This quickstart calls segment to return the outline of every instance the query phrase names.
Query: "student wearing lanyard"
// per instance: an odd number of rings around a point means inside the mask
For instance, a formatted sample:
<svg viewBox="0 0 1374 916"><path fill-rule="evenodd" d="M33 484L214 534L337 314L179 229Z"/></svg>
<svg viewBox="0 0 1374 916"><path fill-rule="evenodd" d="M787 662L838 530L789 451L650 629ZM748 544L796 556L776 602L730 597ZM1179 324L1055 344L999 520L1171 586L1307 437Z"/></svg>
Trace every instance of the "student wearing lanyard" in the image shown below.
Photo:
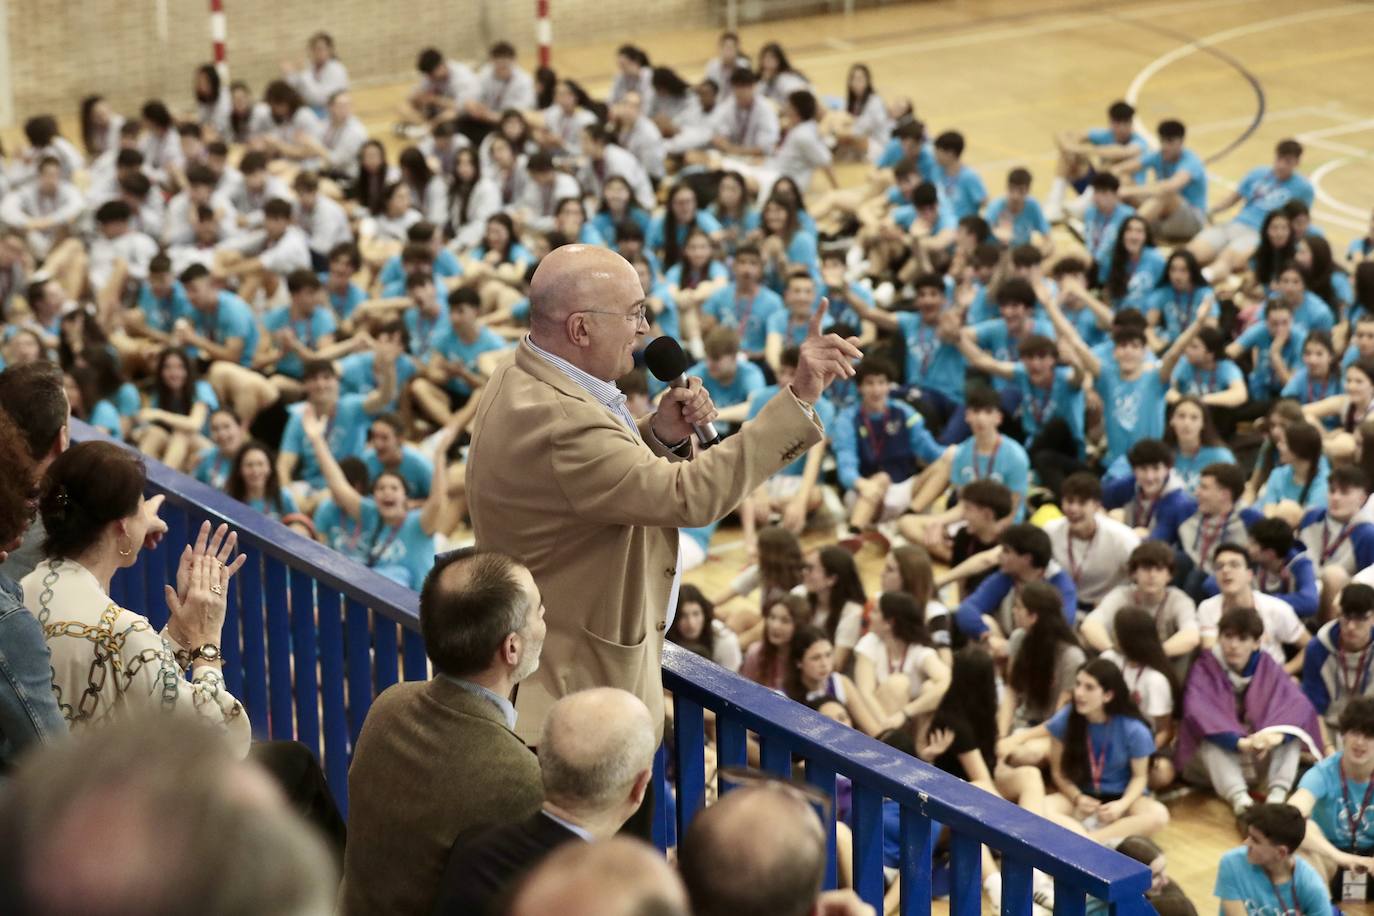
<svg viewBox="0 0 1374 916"><path fill-rule="evenodd" d="M1125 581L1128 560L1141 540L1131 528L1106 516L1101 510L1101 483L1096 475L1085 471L1073 474L1064 482L1061 499L1064 517L1050 522L1044 526L1050 538L1055 558L1069 573L1077 588L1080 609L1091 609L1113 588Z"/></svg>
<svg viewBox="0 0 1374 916"><path fill-rule="evenodd" d="M1263 516L1252 508L1239 509L1237 504L1244 491L1245 483L1244 472L1234 464L1214 463L1202 469L1199 476L1194 513L1183 519L1169 535L1168 540L1180 553L1175 583L1195 600L1201 600L1212 594L1206 587L1206 579L1214 570L1214 552L1222 543L1248 544L1248 527Z"/></svg>
<svg viewBox="0 0 1374 916"><path fill-rule="evenodd" d="M372 483L372 496L365 497L349 482L331 452L326 436L326 423L308 405L302 415L302 425L333 498L342 514L361 524L363 533L360 549L362 563L407 587L418 590L434 561L434 535L446 510L448 488L444 461L436 462L430 493L422 509L409 510L405 481L397 472L383 471ZM456 428L447 425L435 441L436 454L444 455L456 436Z"/></svg>
<svg viewBox="0 0 1374 916"><path fill-rule="evenodd" d="M1050 750L1051 775L1057 792L1046 799L1046 814L1099 842L1122 839L1132 835L1148 836L1163 828L1170 818L1166 807L1146 795L1150 754L1155 750L1150 727L1132 700L1119 668L1109 661L1100 658L1084 665L1077 674L1071 702L1059 710L1043 727L1052 738Z"/></svg>
<svg viewBox="0 0 1374 916"><path fill-rule="evenodd" d="M1222 543L1214 552L1216 586L1221 593L1198 603L1197 614L1202 649L1211 649L1218 642L1223 618L1238 609L1253 609L1260 618L1262 626L1259 636L1263 650L1291 674L1297 674L1301 669L1301 656L1294 651L1292 661L1285 661L1289 654L1285 647L1300 649L1310 641L1310 635L1291 605L1279 598L1259 591L1255 587L1248 548L1234 543Z"/></svg>
<svg viewBox="0 0 1374 916"><path fill-rule="evenodd" d="M1374 681L1371 677L1371 664L1374 660L1374 588L1360 583L1351 583L1341 591L1338 603L1340 617L1322 626L1309 644L1304 656L1301 681L1303 691L1321 716L1327 728L1328 750L1338 746L1329 738L1345 731L1337 728L1353 701L1374 702L1366 698L1374 694ZM1367 733L1374 739L1374 729ZM1366 846L1374 846L1372 838Z"/></svg>
<svg viewBox="0 0 1374 916"><path fill-rule="evenodd" d="M228 408L222 407L212 413L209 422L210 438L215 448L206 451L193 472L195 479L217 489L223 489L227 481L235 456L246 440L245 432L234 412Z"/></svg>
<svg viewBox="0 0 1374 916"><path fill-rule="evenodd" d="M1255 585L1258 590L1287 602L1302 619L1312 618L1319 606L1318 591L1314 563L1300 544L1296 543L1292 527L1281 518L1264 518L1249 526L1249 551L1252 559Z"/></svg>
<svg viewBox="0 0 1374 916"><path fill-rule="evenodd" d="M1374 698L1362 697L1351 701L1340 714L1338 726L1342 750L1320 761L1304 774L1289 803L1310 820L1298 855L1317 869L1328 884L1340 869L1343 873L1342 900L1364 902L1368 876L1360 873L1374 870L1374 859L1369 856L1374 847L1374 726ZM1352 891L1358 886L1358 895L1344 893L1347 887Z"/></svg>
<svg viewBox="0 0 1374 916"><path fill-rule="evenodd" d="M1166 655L1174 662L1176 673L1182 679L1200 640L1195 604L1186 595L1171 585L1174 561L1173 551L1163 542L1148 539L1132 552L1127 565L1130 581L1109 592L1091 613L1080 622L1080 635L1085 645L1100 653L1112 648L1116 613L1126 608L1134 607L1146 610L1153 618Z"/></svg>
<svg viewBox="0 0 1374 916"><path fill-rule="evenodd" d="M1219 864L1214 894L1221 899L1221 916L1246 916L1250 914L1275 914L1279 916L1328 916L1335 912L1320 874L1307 860L1293 855L1312 835L1300 810L1289 804L1265 804L1255 808L1245 824L1245 844L1224 854Z"/></svg>
<svg viewBox="0 0 1374 916"><path fill-rule="evenodd" d="M1166 443L1158 439L1141 439L1132 446L1126 455L1133 472L1129 475L1105 479L1103 486L1103 504L1115 518L1132 527L1141 538L1171 540L1180 523L1196 511L1196 504L1187 492L1179 475L1172 470L1174 456Z"/></svg>
<svg viewBox="0 0 1374 916"><path fill-rule="evenodd" d="M1030 461L1025 449L1012 438L1000 432L1003 416L998 394L984 387L973 387L966 394L965 419L972 431L972 436L946 451L946 456L922 484L913 501L913 506L923 508L928 506L950 485L957 489L975 480L990 479L1003 484L1012 491L1015 502L1013 520L1019 522L1025 518L1025 496L1028 486Z"/></svg>
<svg viewBox="0 0 1374 916"><path fill-rule="evenodd" d="M1304 406L1303 413L1309 421L1319 422L1332 415L1338 418L1338 428L1325 436L1324 451L1333 462L1341 463L1355 454L1358 431L1363 423L1374 413L1374 358L1362 357L1345 368L1344 392Z"/></svg>
<svg viewBox="0 0 1374 916"><path fill-rule="evenodd" d="M763 361L767 339L767 322L772 314L785 309L782 299L776 292L762 285L763 262L759 249L752 244L740 245L736 253L734 264L735 282L714 293L702 306L702 330L708 333L716 324L733 325L739 334L742 350L753 362Z"/></svg>
<svg viewBox="0 0 1374 916"><path fill-rule="evenodd" d="M286 279L291 301L268 312L261 321L277 353L272 381L288 400L298 400L302 393L301 382L305 363L322 360L330 360L346 354L352 344L335 345L335 335L338 325L337 319L324 296L322 282L311 269L299 269L290 273Z"/></svg>
<svg viewBox="0 0 1374 916"><path fill-rule="evenodd" d="M1311 509L1305 514L1298 527L1298 539L1303 544L1317 569L1321 605L1318 619L1329 619L1331 606L1343 587L1359 572L1374 567L1374 525L1360 514L1368 498L1369 485L1363 470L1359 466L1345 465L1333 469L1328 478L1328 492L1326 506Z"/></svg>
<svg viewBox="0 0 1374 916"><path fill-rule="evenodd" d="M852 531L864 532L876 521L897 517L909 510L919 462L927 465L940 459L942 451L925 426L922 416L906 403L889 397L896 370L879 357L866 357L858 367L856 378L861 395L860 403L842 412L836 420L832 446L836 459L838 477L851 507L849 521Z"/></svg>

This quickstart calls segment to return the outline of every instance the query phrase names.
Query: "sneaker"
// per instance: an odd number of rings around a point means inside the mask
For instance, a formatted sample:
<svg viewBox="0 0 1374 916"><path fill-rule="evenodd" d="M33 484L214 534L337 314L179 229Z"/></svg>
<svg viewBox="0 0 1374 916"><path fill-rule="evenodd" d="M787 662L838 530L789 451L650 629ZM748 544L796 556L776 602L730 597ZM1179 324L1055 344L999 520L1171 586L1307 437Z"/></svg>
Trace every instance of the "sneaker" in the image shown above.
<svg viewBox="0 0 1374 916"><path fill-rule="evenodd" d="M1053 911L1054 905L1054 883L1051 877L1039 871L1034 871L1032 881L1033 891L1032 898L1035 905L1042 907L1049 911Z"/></svg>

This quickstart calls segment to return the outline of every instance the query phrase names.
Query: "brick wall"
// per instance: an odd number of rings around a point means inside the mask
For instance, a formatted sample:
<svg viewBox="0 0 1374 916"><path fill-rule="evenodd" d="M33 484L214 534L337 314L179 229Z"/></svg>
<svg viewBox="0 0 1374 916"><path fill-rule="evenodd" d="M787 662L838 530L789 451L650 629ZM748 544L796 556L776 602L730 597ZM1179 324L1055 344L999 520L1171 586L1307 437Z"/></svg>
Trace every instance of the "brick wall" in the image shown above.
<svg viewBox="0 0 1374 916"><path fill-rule="evenodd" d="M162 97L176 112L190 106L192 71L209 57L208 0L167 0L166 42L159 37L156 21L157 0L7 0L11 76L16 122L41 111L72 117L82 96L96 91L107 96L119 110L131 113L147 98ZM487 45L501 37L514 42L527 66L534 60L534 0L328 0L324 3L295 0L226 0L229 64L234 77L248 81L256 91L277 75L282 57L303 58L305 37L320 28L331 32L356 84L364 85L411 79L415 52L431 42L459 59L478 59ZM616 43L641 33L710 25L721 16L716 0L552 0L556 47Z"/></svg>

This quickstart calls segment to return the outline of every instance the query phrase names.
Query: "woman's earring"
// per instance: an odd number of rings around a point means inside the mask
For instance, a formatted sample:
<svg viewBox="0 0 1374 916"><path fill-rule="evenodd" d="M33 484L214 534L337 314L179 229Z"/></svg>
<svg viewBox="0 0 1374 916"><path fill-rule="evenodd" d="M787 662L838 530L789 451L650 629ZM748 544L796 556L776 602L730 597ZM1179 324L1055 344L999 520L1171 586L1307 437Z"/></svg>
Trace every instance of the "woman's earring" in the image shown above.
<svg viewBox="0 0 1374 916"><path fill-rule="evenodd" d="M128 548L120 547L118 551L121 557L126 558L132 555L133 553L132 541L125 535L121 535L121 538L129 544Z"/></svg>

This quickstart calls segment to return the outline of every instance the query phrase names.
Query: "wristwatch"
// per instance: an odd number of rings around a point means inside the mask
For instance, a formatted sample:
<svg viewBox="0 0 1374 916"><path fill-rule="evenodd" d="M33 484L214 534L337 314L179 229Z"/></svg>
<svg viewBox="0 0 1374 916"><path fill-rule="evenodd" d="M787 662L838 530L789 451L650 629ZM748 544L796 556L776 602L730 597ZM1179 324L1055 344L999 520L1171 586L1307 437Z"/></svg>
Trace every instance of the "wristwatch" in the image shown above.
<svg viewBox="0 0 1374 916"><path fill-rule="evenodd" d="M190 654L191 663L193 664L199 660L203 660L211 662L222 661L222 653L220 647L211 643L206 643L192 650Z"/></svg>

